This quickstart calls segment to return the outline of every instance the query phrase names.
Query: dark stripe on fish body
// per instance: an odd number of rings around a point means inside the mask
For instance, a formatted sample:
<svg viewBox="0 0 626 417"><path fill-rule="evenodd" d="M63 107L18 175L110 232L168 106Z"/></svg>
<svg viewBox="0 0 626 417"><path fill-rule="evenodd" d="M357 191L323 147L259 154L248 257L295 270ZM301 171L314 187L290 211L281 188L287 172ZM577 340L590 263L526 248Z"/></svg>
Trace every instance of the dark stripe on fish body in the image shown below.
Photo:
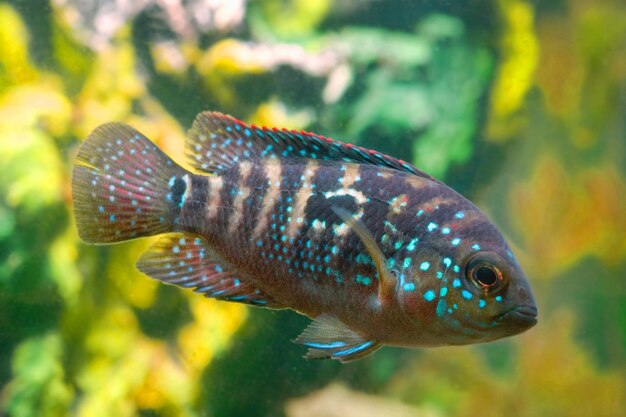
<svg viewBox="0 0 626 417"><path fill-rule="evenodd" d="M282 185L282 189L289 192L294 193L298 191L302 185L301 180L301 176L303 175L306 165L306 159L298 159L293 160L297 163L290 162L289 160L281 160L283 169L282 168L280 179Z"/></svg>
<svg viewBox="0 0 626 417"><path fill-rule="evenodd" d="M273 159L263 161L263 175L260 179L260 183L265 189L261 198L257 200L258 211L255 216L256 220L253 224L252 240L256 246L260 245L260 255L266 254L264 261L265 263L269 263L270 238L270 230L272 223L272 215L275 215L275 207L277 200L281 193L279 183L282 170L282 165L278 159L272 158Z"/></svg>
<svg viewBox="0 0 626 417"><path fill-rule="evenodd" d="M361 180L354 187L355 190L360 192L369 197L369 201L362 205L364 212L362 221L371 233L376 241L380 241L381 236L385 233L383 226L388 210L388 200L395 196L393 193L397 187L392 177L384 178L378 175L381 168L366 166L361 166L359 173Z"/></svg>
<svg viewBox="0 0 626 417"><path fill-rule="evenodd" d="M237 186L240 174L240 166L237 164L221 174L224 184L220 191L220 203L217 212L217 224L223 231L227 231L235 212L233 206L238 190Z"/></svg>
<svg viewBox="0 0 626 417"><path fill-rule="evenodd" d="M343 164L337 163L330 163L321 162L319 167L312 179L311 183L315 185L314 191L320 193L331 191L335 191L341 188L341 184L340 179L343 179L344 173L342 169Z"/></svg>
<svg viewBox="0 0 626 417"><path fill-rule="evenodd" d="M243 213L244 225L241 230L242 236L248 244L252 244L253 233L255 224L258 222L258 217L261 211L261 204L269 186L267 183L267 174L263 165L258 160L254 160L252 165L250 174L245 182L244 186L249 187L250 193L244 202Z"/></svg>
<svg viewBox="0 0 626 417"><path fill-rule="evenodd" d="M206 227L207 223L205 213L207 204L209 197L209 178L204 176L196 175L190 175L190 189L187 198L184 202L181 214L181 222L186 230L192 231L196 233L202 233L206 232Z"/></svg>
<svg viewBox="0 0 626 417"><path fill-rule="evenodd" d="M256 244L261 246L261 256L266 264L272 263L282 273L282 277L300 278L304 276L301 268L303 261L299 259L298 250L299 245L297 239L299 235L297 216L294 210L298 193L302 188L302 176L306 167L303 163L293 163L293 160L283 162L280 166L280 172L274 170L271 180L274 186L279 188L267 214L265 230L262 234L261 239L257 240ZM294 236L289 235L290 227L294 228ZM303 158L294 161L304 162Z"/></svg>

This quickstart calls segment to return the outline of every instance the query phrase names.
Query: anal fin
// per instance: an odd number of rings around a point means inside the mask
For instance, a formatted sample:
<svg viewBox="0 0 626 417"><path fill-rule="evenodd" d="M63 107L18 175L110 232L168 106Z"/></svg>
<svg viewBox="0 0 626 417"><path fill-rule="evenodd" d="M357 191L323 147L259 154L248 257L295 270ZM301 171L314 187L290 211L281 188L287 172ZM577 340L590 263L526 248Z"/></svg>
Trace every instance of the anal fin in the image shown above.
<svg viewBox="0 0 626 417"><path fill-rule="evenodd" d="M137 262L138 269L153 278L168 284L172 284L184 288L189 288L208 297L229 301L245 303L256 306L272 308L284 308L258 289L246 282L232 265L220 258L201 238L183 233L177 233L168 235L158 240Z"/></svg>
<svg viewBox="0 0 626 417"><path fill-rule="evenodd" d="M310 324L294 342L310 348L305 356L306 359L336 359L344 363L358 359L380 348L380 346L376 341L363 337L354 331L334 316L327 314L321 314L313 320Z"/></svg>

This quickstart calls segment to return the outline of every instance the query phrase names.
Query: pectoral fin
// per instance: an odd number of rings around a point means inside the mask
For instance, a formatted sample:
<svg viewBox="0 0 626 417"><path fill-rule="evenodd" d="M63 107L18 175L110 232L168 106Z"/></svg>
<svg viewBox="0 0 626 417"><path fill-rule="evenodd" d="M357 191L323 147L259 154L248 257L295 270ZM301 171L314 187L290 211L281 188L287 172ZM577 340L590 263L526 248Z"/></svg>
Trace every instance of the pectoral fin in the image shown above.
<svg viewBox="0 0 626 417"><path fill-rule="evenodd" d="M222 259L201 238L183 233L177 233L164 236L153 245L140 259L137 264L139 270L153 278L168 284L172 284L184 288L189 288L208 297L268 308L284 308L271 298L247 282L232 265Z"/></svg>
<svg viewBox="0 0 626 417"><path fill-rule="evenodd" d="M347 362L358 359L378 349L380 346L377 342L369 339L358 334L334 316L327 314L321 314L309 325L294 342L310 348L305 356L306 359L336 359L342 362Z"/></svg>
<svg viewBox="0 0 626 417"><path fill-rule="evenodd" d="M378 295L381 304L385 304L389 300L393 299L397 286L397 279L387 267L387 263L384 255L378 246L375 240L368 229L363 223L356 219L347 211L334 205L332 209L336 215L342 219L354 232L361 240L365 246L375 265L379 276Z"/></svg>

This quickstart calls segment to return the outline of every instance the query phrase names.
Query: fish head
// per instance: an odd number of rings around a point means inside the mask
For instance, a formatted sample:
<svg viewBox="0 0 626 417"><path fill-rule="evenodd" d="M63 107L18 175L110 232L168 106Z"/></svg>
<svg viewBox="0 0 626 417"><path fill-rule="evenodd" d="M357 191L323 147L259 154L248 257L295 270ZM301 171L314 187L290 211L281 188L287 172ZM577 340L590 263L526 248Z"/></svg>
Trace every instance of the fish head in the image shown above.
<svg viewBox="0 0 626 417"><path fill-rule="evenodd" d="M480 225L474 222L466 229L459 227L454 230L454 235L445 239L439 238L435 241L423 241L428 250L418 252L413 262L412 276L405 275L416 283L415 291L404 300L406 313L423 327L424 312L429 318L425 338L432 341L432 345L459 345L491 341L520 333L534 326L537 322L537 307L527 277L499 231L480 214L476 213L474 217L481 216Z"/></svg>
<svg viewBox="0 0 626 417"><path fill-rule="evenodd" d="M449 322L454 327L459 326L464 330L461 342L473 343L490 341L520 333L534 326L537 322L537 307L526 276L509 249L504 247L466 253L461 264L459 278L461 285L458 291L450 291L451 302L457 305L461 314L456 319L459 323Z"/></svg>

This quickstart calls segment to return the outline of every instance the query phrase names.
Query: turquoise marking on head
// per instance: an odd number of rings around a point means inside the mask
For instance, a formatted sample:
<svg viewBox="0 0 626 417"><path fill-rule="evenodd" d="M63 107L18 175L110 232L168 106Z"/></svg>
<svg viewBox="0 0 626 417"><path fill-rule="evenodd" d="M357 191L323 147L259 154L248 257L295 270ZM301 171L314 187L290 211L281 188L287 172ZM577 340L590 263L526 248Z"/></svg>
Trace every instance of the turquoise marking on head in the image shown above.
<svg viewBox="0 0 626 417"><path fill-rule="evenodd" d="M366 276L364 277L363 277L361 281L362 281L363 284L367 286L370 285L371 281L371 278Z"/></svg>
<svg viewBox="0 0 626 417"><path fill-rule="evenodd" d="M429 302L434 300L436 296L434 291L432 290L427 290L424 294L423 296L426 301L430 301Z"/></svg>
<svg viewBox="0 0 626 417"><path fill-rule="evenodd" d="M446 311L447 309L447 304L445 300L444 299L440 299L437 305L436 310L436 314L438 317L442 317Z"/></svg>

